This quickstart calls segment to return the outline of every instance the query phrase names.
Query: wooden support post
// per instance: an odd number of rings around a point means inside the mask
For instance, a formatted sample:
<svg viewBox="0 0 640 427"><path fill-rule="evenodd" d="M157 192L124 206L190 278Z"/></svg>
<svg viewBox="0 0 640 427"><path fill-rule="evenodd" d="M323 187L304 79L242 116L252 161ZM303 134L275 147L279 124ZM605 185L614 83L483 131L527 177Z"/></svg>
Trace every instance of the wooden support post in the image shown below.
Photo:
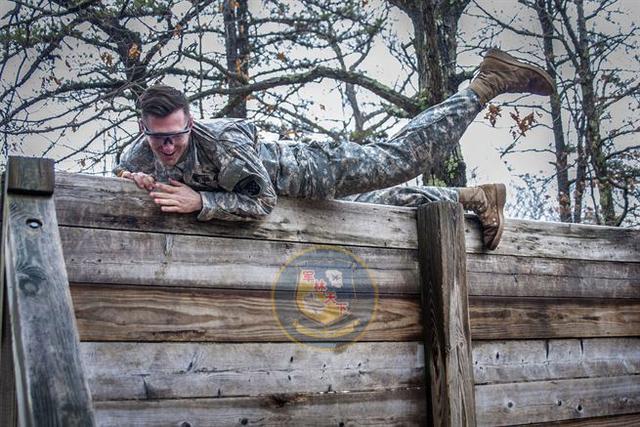
<svg viewBox="0 0 640 427"><path fill-rule="evenodd" d="M432 418L428 424L436 426L476 426L471 343L468 308L468 298L466 276L466 260L464 234L464 215L460 204L451 202L438 202L420 206L417 211L419 255L421 274L422 304L425 333L425 369L430 390L428 409Z"/></svg>
<svg viewBox="0 0 640 427"><path fill-rule="evenodd" d="M18 418L19 426L47 425L56 426L90 426L95 424L90 392L82 368L79 352L79 336L77 331L60 239L53 198L54 180L53 161L48 159L9 157L3 200L3 264L5 271L5 298L11 330L3 332L11 338Z"/></svg>

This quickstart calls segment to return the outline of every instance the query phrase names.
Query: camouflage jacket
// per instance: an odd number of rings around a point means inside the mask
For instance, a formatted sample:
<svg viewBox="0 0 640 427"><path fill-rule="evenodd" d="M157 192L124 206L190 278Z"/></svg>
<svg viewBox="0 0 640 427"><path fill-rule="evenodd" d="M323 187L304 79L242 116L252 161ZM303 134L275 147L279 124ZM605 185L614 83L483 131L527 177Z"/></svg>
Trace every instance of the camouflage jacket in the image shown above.
<svg viewBox="0 0 640 427"><path fill-rule="evenodd" d="M211 121L195 123L191 135L188 148L174 167L166 167L156 159L144 135L137 139L122 156L119 164L112 170L117 175L120 171L141 172L154 176L159 182L168 182L169 177L184 183L201 194L203 207L197 218L203 222L211 219L234 220L251 220L264 218L272 211L277 201L277 195L269 175L258 155L259 143L255 126L249 122L239 119L217 119Z"/></svg>

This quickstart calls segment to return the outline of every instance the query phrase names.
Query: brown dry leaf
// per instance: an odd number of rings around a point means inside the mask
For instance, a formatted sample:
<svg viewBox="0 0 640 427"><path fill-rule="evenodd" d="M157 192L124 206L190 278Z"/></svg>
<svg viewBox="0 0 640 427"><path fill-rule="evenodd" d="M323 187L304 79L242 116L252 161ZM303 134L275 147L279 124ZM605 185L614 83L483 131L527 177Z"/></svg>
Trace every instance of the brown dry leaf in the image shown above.
<svg viewBox="0 0 640 427"><path fill-rule="evenodd" d="M277 55L277 58L282 61L285 62L287 61L287 59L284 53L283 52L279 52Z"/></svg>
<svg viewBox="0 0 640 427"><path fill-rule="evenodd" d="M175 38L179 38L182 33L183 27L181 24L176 24L173 31L173 35Z"/></svg>
<svg viewBox="0 0 640 427"><path fill-rule="evenodd" d="M133 59L137 59L140 55L141 52L139 46L135 43L133 43L129 49L128 54L129 58Z"/></svg>
<svg viewBox="0 0 640 427"><path fill-rule="evenodd" d="M111 54L107 52L102 52L104 53L101 53L100 57L105 64L110 67L113 65L113 57Z"/></svg>
<svg viewBox="0 0 640 427"><path fill-rule="evenodd" d="M493 104L489 104L487 113L483 118L488 119L492 127L495 127L495 125L497 121L497 117L501 117L501 109L500 107Z"/></svg>
<svg viewBox="0 0 640 427"><path fill-rule="evenodd" d="M518 129L518 133L523 136L526 136L526 132L530 130L535 123L537 123L533 112L522 118L520 117L519 112L517 108L515 108L515 113L510 113L511 118L515 121ZM514 129L512 132L512 136L515 138L517 134Z"/></svg>

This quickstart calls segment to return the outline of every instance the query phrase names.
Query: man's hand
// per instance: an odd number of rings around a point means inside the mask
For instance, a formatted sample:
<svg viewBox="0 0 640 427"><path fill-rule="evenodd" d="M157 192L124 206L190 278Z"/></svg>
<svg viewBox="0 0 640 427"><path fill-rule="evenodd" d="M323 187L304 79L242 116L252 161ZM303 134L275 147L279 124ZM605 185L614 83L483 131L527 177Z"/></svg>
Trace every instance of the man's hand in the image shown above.
<svg viewBox="0 0 640 427"><path fill-rule="evenodd" d="M185 184L170 178L170 185L155 183L155 191L148 194L153 198L155 203L160 206L163 212L184 213L190 213L202 210L202 199L200 194Z"/></svg>
<svg viewBox="0 0 640 427"><path fill-rule="evenodd" d="M140 189L144 189L150 191L154 189L155 181L154 177L141 172L137 172L133 173L128 171L124 171L118 176L120 177L134 181Z"/></svg>

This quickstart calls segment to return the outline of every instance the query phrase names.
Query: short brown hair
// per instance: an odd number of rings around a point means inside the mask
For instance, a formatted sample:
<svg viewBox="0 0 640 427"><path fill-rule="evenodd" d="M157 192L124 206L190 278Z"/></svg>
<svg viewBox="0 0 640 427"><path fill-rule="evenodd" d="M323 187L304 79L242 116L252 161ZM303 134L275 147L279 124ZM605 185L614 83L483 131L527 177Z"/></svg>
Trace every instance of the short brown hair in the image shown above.
<svg viewBox="0 0 640 427"><path fill-rule="evenodd" d="M185 95L177 89L166 85L155 85L146 89L138 99L137 106L142 116L151 115L158 117L165 117L177 110L181 109L185 112L185 116L189 114L189 104Z"/></svg>

